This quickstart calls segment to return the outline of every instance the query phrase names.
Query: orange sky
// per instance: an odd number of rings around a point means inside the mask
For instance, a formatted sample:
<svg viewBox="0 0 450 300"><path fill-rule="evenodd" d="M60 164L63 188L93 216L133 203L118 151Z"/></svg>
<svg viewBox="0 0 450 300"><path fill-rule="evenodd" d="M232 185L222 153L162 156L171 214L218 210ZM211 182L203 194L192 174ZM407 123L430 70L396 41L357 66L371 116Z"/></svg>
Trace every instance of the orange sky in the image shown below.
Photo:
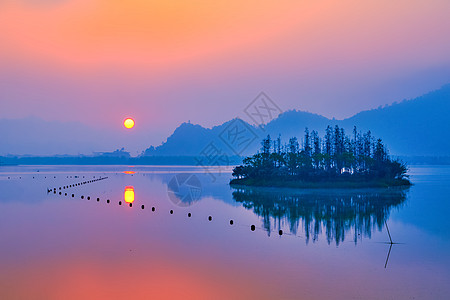
<svg viewBox="0 0 450 300"><path fill-rule="evenodd" d="M354 1L295 1L291 0L271 1L214 1L78 0L8 0L0 2L0 118L17 118L33 115L49 120L68 120L103 126L121 126L124 115L135 116L141 124L167 134L181 122L189 120L209 127L240 115L243 109L261 91L268 93L282 109L299 109L339 118L349 117L358 111L417 96L450 82L450 2L444 0Z"/></svg>
<svg viewBox="0 0 450 300"><path fill-rule="evenodd" d="M2 42L9 45L4 52L29 59L39 59L65 65L73 68L82 67L93 68L103 65L113 65L138 67L165 66L198 59L266 40L291 27L298 23L302 8L309 6L300 2L292 6L293 1L282 1L275 5L270 1L247 1L243 3L239 1L156 1L134 0L129 1L111 0L101 1L60 1L55 4L28 5L20 2L13 4L8 2L2 10L0 22L3 29L0 35Z"/></svg>

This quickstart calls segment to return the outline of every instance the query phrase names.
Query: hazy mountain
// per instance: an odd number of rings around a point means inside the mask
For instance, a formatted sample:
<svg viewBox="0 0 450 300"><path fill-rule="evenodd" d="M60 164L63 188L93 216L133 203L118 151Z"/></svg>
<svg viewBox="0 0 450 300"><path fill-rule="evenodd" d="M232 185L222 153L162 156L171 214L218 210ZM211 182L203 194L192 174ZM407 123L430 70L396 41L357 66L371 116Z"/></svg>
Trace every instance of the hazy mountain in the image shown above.
<svg viewBox="0 0 450 300"><path fill-rule="evenodd" d="M343 120L341 124L347 128L357 125L360 129L371 130L375 135L380 137L384 140L391 150L392 154L405 155L430 155L439 156L450 155L450 141L449 137L450 129L450 85L446 85L440 89L412 100L407 100L385 107L361 112L350 118Z"/></svg>
<svg viewBox="0 0 450 300"><path fill-rule="evenodd" d="M181 152L184 155L190 155L194 156L198 154L201 149L206 145L207 141L211 139L212 135L212 129L208 129L203 127L199 125L195 125L190 123L182 123L173 133L172 135L168 137L166 142L156 148L152 147L148 148L145 152L145 155L180 155Z"/></svg>
<svg viewBox="0 0 450 300"><path fill-rule="evenodd" d="M82 123L72 122L47 121L34 117L29 117L21 119L0 119L0 155L12 154L21 155L27 154L34 155L44 155L67 154L71 155L84 154L91 154L94 152L109 152L119 148L125 147L129 149L133 146L138 148L140 153L142 149L148 146L148 134L144 132L140 133L118 132L117 130L95 129ZM139 154L134 147L133 155Z"/></svg>
<svg viewBox="0 0 450 300"><path fill-rule="evenodd" d="M254 142L259 143L259 140L262 136L257 135L260 130L239 119L234 119L212 128L205 128L199 125L195 125L190 123L183 123L174 131L172 135L167 138L167 141L156 147L151 147L145 150L144 155L166 156L183 155L202 156L223 155L235 155L240 154L239 149L234 149L233 145L231 145L231 140L228 144L227 134L229 130L233 130L237 126L246 126L251 133L254 133ZM234 150L239 151L235 154ZM256 149L253 146L252 151ZM245 149L248 153L249 149Z"/></svg>
<svg viewBox="0 0 450 300"><path fill-rule="evenodd" d="M69 122L50 122L34 117L10 120L0 118L0 155L11 154L51 155L58 154L90 154L94 152L112 151L124 147L134 156L146 149L144 153L147 156L191 156L251 154L259 149L261 139L269 134L275 139L280 133L284 142L293 136L297 136L301 142L305 127L318 130L322 136L327 125L339 125L350 131L355 125L362 130L371 130L375 136L383 138L393 155L401 155L450 156L450 141L447 137L450 130L450 84L440 89L417 98L362 112L343 120L331 120L325 117L307 112L292 110L282 113L263 128L252 126L238 119L234 119L212 128L207 128L189 123L182 123L161 145L148 148L149 130L126 132L117 132L117 130L95 129L81 123ZM247 134L244 139L237 138L236 133L243 131Z"/></svg>
<svg viewBox="0 0 450 300"><path fill-rule="evenodd" d="M327 118L320 115L307 112L299 111L295 110L291 110L283 113L266 125L265 129L272 137L276 138L280 133L284 141L288 139L295 136L301 138L304 133L305 127L307 127L311 130L316 130L321 131L325 129L327 125L337 124L336 120L331 120Z"/></svg>
<svg viewBox="0 0 450 300"><path fill-rule="evenodd" d="M257 150L260 145L259 141L269 133L275 139L280 133L285 143L290 137L297 136L301 142L305 127L316 130L322 135L327 125L338 125L345 128L350 133L354 126L363 131L371 130L374 135L383 139L393 155L405 155L446 156L450 155L450 141L447 137L450 130L450 84L413 100L404 100L400 103L395 103L389 106L361 112L349 118L342 120L329 119L320 115L294 110L286 111L266 125L264 129L248 125L259 137L241 154L247 155ZM198 155L208 142L216 140L231 121L211 129L202 128L202 126L184 123L168 138L166 143L146 151L145 155ZM229 147L220 143L221 148L229 152Z"/></svg>
<svg viewBox="0 0 450 300"><path fill-rule="evenodd" d="M259 128L239 119L233 119L223 124L210 129L189 123L183 123L176 129L172 135L168 137L167 141L158 147L150 147L144 153L144 155L166 156L171 155L189 155L198 156L207 153L212 153L213 149L209 149L208 145L217 147L222 154L231 155L247 155L253 153L259 149L261 140L269 134L275 137L280 133L284 137L299 136L303 134L305 126L317 128L323 128L330 124L330 120L322 116L305 112L292 110L284 113L265 126L265 128ZM228 137L228 130L232 135L236 125L238 131L246 133L248 137L255 137L248 144L247 148L239 147L239 143L236 144L236 150L233 144L233 136Z"/></svg>
<svg viewBox="0 0 450 300"><path fill-rule="evenodd" d="M0 153L44 155L55 154L74 154L92 152L92 145L89 140L85 138L84 132L92 132L92 129L85 125L76 123L50 122L34 117L19 119L0 119L0 135L1 139L0 148Z"/></svg>

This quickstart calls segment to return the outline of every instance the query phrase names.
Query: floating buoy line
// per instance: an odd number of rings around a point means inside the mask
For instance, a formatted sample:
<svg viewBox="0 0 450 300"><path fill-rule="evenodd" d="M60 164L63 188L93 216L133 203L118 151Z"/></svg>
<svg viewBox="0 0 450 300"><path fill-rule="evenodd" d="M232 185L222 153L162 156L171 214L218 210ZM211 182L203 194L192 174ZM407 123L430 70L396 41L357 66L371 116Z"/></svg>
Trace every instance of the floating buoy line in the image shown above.
<svg viewBox="0 0 450 300"><path fill-rule="evenodd" d="M87 184L94 183L110 178L108 176L96 178L93 176L94 179L81 181L66 185L51 188L47 188L47 194L52 193L71 197L72 198L76 198L74 193L71 194L64 191L69 189L82 186ZM258 230L269 233L269 237L272 233L277 232L279 236L286 235L298 238L305 238L302 236L297 234L289 233L285 233L282 229L269 231L265 228L257 226L253 224L250 225L246 224L235 224L235 221L233 219L229 219L229 225L249 228L251 232ZM386 268L388 263L390 253L393 245L396 244L402 244L400 243L394 243L392 240L386 221L385 220L386 229L389 236L390 242L386 243L390 245L386 260L384 267ZM214 221L212 215L208 215L207 220L210 222ZM66 178L81 178L80 176L66 176ZM187 218L190 218L194 215L190 212L187 213ZM169 212L170 215L174 215L175 212L172 208ZM156 207L152 206L150 211L155 212L156 211ZM111 203L111 199L106 199L106 203L109 204ZM145 205L140 205L141 210L145 210ZM80 199L85 199L85 195L80 195ZM87 196L86 199L91 201L91 196ZM123 201L118 201L118 205L121 206ZM95 201L100 202L100 198L98 196ZM6 179L13 179L10 175ZM132 208L132 203L129 203L129 207ZM22 175L17 178L22 180ZM31 178L35 179L35 175ZM342 244L346 241L341 241ZM313 242L316 240L314 237ZM45 175L44 178L48 178ZM54 175L53 178L57 178ZM85 178L83 175L82 178Z"/></svg>
<svg viewBox="0 0 450 300"><path fill-rule="evenodd" d="M94 179L81 181L70 184L65 185L51 188L47 188L47 194L51 193L56 194L67 196L75 198L75 194L73 193L71 194L64 191L72 188L77 187L107 179L109 178L108 176L96 178L94 175ZM285 233L282 229L276 230L272 230L268 231L267 228L260 227L253 224L250 225L246 224L235 224L235 221L233 219L229 219L229 225L232 226L247 227L253 232L259 230L269 233L269 237L272 233L276 233L280 236L287 235L300 238L305 238L302 236L297 234L289 233ZM66 178L85 178L85 176L66 176ZM210 214L206 219L210 222L214 219ZM156 207L152 206L150 211L154 212L156 211ZM188 212L186 217L191 218L192 217L192 213ZM169 210L169 214L172 215L175 213L173 209ZM111 203L110 199L106 199L106 203L109 204ZM145 209L145 205L140 205L141 210ZM85 199L85 195L80 195L80 199ZM87 195L86 199L91 201L91 197ZM98 196L95 201L100 202L100 198ZM121 206L122 205L122 201L118 201L118 205ZM129 208L133 206L132 203L128 203ZM10 175L7 179L12 179ZM18 179L22 179L21 175ZM43 177L47 179L47 176ZM57 178L54 175L53 178ZM344 240L340 243L345 242ZM33 175L33 180L35 177ZM313 243L315 240L313 238Z"/></svg>
<svg viewBox="0 0 450 300"><path fill-rule="evenodd" d="M61 186L51 188L47 188L47 194L51 193L56 194L63 195L63 191L68 189L85 185L90 183L94 183L103 180L108 179L107 175L106 177L102 177L95 179L83 181ZM268 231L265 228L257 227L253 224L249 225L240 224L236 224L233 219L229 219L229 225L231 226L248 227L253 233L257 229L266 232ZM279 236L286 235L297 237L302 237L294 234L286 234L281 229L277 231ZM74 193L70 194L71 193L64 192L64 196L68 196L72 198L76 198ZM212 215L208 215L207 220L210 222L214 221ZM190 211L185 215L190 219L193 215ZM169 213L170 215L174 215L174 210L170 208ZM156 211L156 207L152 206L150 211L155 212ZM106 203L109 204L111 203L111 199L106 199ZM79 199L85 199L85 195L80 195ZM145 209L145 205L141 205L140 207L142 211ZM119 206L122 206L122 202L121 200L117 202ZM87 196L86 199L91 201L91 196ZM100 198L98 196L95 201L100 202ZM133 207L132 203L129 203L129 208ZM80 176L75 176L76 179ZM271 234L275 231L270 231ZM69 178L69 176L66 177Z"/></svg>

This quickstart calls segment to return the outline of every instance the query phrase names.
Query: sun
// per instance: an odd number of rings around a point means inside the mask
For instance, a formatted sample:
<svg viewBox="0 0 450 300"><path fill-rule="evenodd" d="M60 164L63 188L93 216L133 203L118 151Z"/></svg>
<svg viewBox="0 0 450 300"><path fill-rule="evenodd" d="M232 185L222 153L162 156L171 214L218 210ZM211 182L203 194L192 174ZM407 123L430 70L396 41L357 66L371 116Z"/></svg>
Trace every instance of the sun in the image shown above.
<svg viewBox="0 0 450 300"><path fill-rule="evenodd" d="M127 118L123 121L125 122L123 123L126 128L129 129L133 128L135 124L134 120L131 118Z"/></svg>

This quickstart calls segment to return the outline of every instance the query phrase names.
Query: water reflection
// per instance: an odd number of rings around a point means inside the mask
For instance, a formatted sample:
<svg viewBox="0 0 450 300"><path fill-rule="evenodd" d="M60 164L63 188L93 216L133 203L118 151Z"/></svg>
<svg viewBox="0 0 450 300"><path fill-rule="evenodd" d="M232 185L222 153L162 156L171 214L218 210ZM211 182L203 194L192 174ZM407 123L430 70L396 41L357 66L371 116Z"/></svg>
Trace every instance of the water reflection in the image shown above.
<svg viewBox="0 0 450 300"><path fill-rule="evenodd" d="M132 186L127 186L125 187L124 196L124 201L127 203L133 203L135 198L134 187Z"/></svg>
<svg viewBox="0 0 450 300"><path fill-rule="evenodd" d="M393 189L345 190L296 190L261 188L240 187L233 190L233 199L242 204L244 208L251 210L262 218L263 226L269 235L273 229L279 230L283 224L287 225L291 233L296 235L300 225L307 243L312 239L314 243L323 232L329 245L334 240L338 246L350 233L355 244L363 236L370 238L373 229L381 230L392 208L401 206L405 200L408 189L397 188Z"/></svg>
<svg viewBox="0 0 450 300"><path fill-rule="evenodd" d="M167 191L169 198L172 202L174 204L182 207L186 206L190 206L194 203L200 199L202 191L202 185L199 179L195 174L185 173L181 173L174 176L170 180L167 185Z"/></svg>

